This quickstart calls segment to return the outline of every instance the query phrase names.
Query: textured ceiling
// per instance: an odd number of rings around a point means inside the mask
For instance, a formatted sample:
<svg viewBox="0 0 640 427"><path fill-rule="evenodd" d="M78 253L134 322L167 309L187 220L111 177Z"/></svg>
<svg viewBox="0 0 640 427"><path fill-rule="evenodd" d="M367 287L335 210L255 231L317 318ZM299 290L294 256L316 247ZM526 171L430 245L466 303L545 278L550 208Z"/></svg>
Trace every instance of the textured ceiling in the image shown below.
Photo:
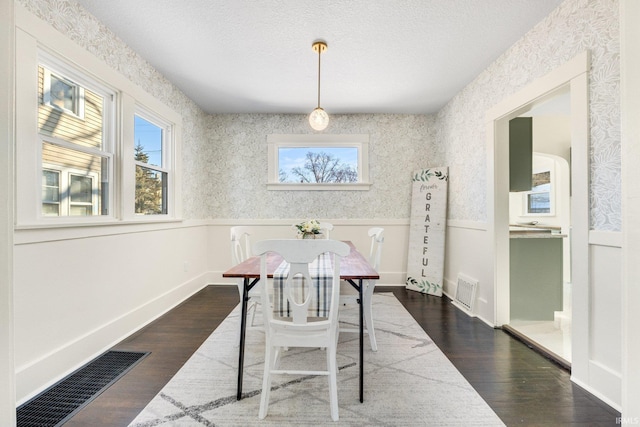
<svg viewBox="0 0 640 427"><path fill-rule="evenodd" d="M311 48L313 40L324 39L329 49L322 54L321 105L328 113L435 113L458 92L528 31L558 6L563 0L208 0L76 0L208 113L308 113L317 105L317 55Z"/></svg>

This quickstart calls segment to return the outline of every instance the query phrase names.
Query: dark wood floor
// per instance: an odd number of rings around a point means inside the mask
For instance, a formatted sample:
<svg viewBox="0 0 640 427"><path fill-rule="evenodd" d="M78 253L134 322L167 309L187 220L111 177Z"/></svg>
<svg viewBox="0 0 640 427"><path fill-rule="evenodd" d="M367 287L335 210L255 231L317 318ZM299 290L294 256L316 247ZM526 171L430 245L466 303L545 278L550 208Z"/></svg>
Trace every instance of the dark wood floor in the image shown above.
<svg viewBox="0 0 640 427"><path fill-rule="evenodd" d="M507 426L616 426L619 413L571 382L569 372L499 329L493 329L477 319L471 318L450 304L448 299L429 296L406 290L402 287L377 287L376 292L393 292L428 334ZM64 426L126 426L161 389L238 303L238 295L236 286L209 286L154 322L117 345L114 349L136 351L151 351L150 355L69 421Z"/></svg>

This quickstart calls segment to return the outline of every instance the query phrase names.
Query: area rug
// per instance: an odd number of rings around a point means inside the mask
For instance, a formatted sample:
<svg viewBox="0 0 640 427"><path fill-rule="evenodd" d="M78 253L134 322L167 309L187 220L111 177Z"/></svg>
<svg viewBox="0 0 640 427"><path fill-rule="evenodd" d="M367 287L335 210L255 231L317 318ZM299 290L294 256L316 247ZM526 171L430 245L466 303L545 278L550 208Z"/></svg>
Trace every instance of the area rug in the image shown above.
<svg viewBox="0 0 640 427"><path fill-rule="evenodd" d="M264 333L258 325L247 330L243 391L244 399L236 401L239 313L239 305L212 334L172 379L135 419L129 427L164 426L313 426L324 425L375 426L505 426L499 418L464 378L391 293L374 294L374 316L378 351L372 352L366 335L364 361L364 403L359 402L358 333L341 332L338 348L338 377L339 421L333 422L330 416L327 377L309 377L275 376L268 416L261 421L258 415L264 356ZM288 349L282 363L302 359L307 363L315 361L320 367L325 363L324 352L314 349ZM341 327L345 329L357 327L357 306L341 309Z"/></svg>

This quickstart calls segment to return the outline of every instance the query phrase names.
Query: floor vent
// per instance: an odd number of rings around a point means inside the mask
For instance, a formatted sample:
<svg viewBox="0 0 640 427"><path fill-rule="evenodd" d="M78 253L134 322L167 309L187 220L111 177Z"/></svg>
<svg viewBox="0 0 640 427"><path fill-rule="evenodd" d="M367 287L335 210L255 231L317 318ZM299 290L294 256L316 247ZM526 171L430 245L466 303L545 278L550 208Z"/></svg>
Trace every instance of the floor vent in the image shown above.
<svg viewBox="0 0 640 427"><path fill-rule="evenodd" d="M70 419L73 415L90 402L132 368L149 353L141 352L108 351L17 408L17 427L46 427L60 426Z"/></svg>
<svg viewBox="0 0 640 427"><path fill-rule="evenodd" d="M452 302L458 307L472 315L474 306L476 290L479 282L475 279L470 278L462 274L459 274L457 283L455 299Z"/></svg>

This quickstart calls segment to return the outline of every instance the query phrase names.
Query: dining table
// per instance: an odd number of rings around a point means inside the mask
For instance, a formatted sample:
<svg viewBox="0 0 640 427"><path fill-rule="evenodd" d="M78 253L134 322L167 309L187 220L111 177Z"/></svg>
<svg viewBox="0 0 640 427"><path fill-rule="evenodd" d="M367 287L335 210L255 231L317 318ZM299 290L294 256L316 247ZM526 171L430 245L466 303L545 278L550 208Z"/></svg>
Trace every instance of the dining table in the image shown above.
<svg viewBox="0 0 640 427"><path fill-rule="evenodd" d="M367 259L355 246L351 241L343 241L350 246L350 253L341 259L340 266L340 279L346 281L358 291L359 317L359 396L360 402L364 402L364 357L363 344L364 340L363 305L364 280L379 280L379 274L371 265ZM241 314L240 337L238 363L237 400L242 399L243 366L246 329L247 305L249 298L249 291L260 281L260 270L261 258L257 256L252 256L223 273L223 278L243 278L243 285L241 303ZM267 273L269 278L273 278L274 273L283 262L282 256L270 252L267 256Z"/></svg>

